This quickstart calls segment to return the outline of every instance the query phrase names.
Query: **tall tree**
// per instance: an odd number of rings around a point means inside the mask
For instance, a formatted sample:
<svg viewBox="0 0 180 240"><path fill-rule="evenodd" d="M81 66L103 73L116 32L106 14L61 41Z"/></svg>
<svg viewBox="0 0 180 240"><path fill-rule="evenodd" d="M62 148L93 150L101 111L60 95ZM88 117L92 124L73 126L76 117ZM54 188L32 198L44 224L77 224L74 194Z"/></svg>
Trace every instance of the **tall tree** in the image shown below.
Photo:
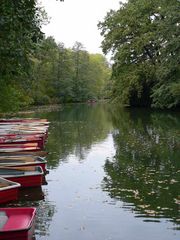
<svg viewBox="0 0 180 240"><path fill-rule="evenodd" d="M89 82L88 80L89 86L89 95L91 98L100 99L108 97L107 90L107 85L108 85L111 74L111 69L106 59L103 55L99 54L90 54L89 59L89 68L87 74L88 74Z"/></svg>
<svg viewBox="0 0 180 240"><path fill-rule="evenodd" d="M50 97L51 97L55 94L54 89L55 89L54 85L56 84L56 80L57 76L56 72L57 68L58 48L56 43L53 37L49 37L47 38L42 40L38 46L38 47L34 53L31 58L32 63L31 66L31 73L32 89L32 93L31 95L33 99L35 104L48 104L50 101Z"/></svg>
<svg viewBox="0 0 180 240"><path fill-rule="evenodd" d="M179 66L180 46L179 42L180 30L180 17L179 13L180 7L180 2L176 0L169 1L167 0L153 0L149 1L145 0L130 0L126 3L121 3L119 11L110 11L103 22L99 23L99 27L104 38L102 43L103 51L106 53L112 51L114 60L113 69L113 97L124 104L137 105L150 105L161 108L166 107L168 108L178 106L180 103L180 95Z"/></svg>
<svg viewBox="0 0 180 240"><path fill-rule="evenodd" d="M72 51L69 49L67 49L65 48L63 43L59 43L61 44L58 44L58 50L57 69L56 89L56 96L59 100L59 102L68 102L72 101L73 95L73 76L74 72L73 65Z"/></svg>
<svg viewBox="0 0 180 240"><path fill-rule="evenodd" d="M104 90L105 86L110 75L110 69L105 58L100 54L90 54L84 50L81 43L76 44L73 49L69 49L65 48L63 43L56 43L53 37L47 37L41 41L31 57L31 89L30 97L33 99L33 103L37 105L41 104L85 101L94 98L103 98L105 93Z"/></svg>
<svg viewBox="0 0 180 240"><path fill-rule="evenodd" d="M22 100L25 100L25 93L26 91L25 84L27 87L28 83L24 84L23 80L28 78L27 77L29 69L29 57L33 50L35 45L42 36L41 28L42 16L41 11L36 4L36 0L27 0L29 1L21 0L1 0L0 7L0 56L1 60L0 69L0 83L1 87L0 98L0 111L11 110L16 109L20 105ZM21 91L19 90L21 87Z"/></svg>
<svg viewBox="0 0 180 240"><path fill-rule="evenodd" d="M88 95L87 88L87 73L89 62L89 56L87 52L88 51L85 51L83 46L82 43L78 42L75 42L75 43L72 50L73 50L74 60L74 89L74 100L77 101L83 101L87 99L88 98L87 93Z"/></svg>

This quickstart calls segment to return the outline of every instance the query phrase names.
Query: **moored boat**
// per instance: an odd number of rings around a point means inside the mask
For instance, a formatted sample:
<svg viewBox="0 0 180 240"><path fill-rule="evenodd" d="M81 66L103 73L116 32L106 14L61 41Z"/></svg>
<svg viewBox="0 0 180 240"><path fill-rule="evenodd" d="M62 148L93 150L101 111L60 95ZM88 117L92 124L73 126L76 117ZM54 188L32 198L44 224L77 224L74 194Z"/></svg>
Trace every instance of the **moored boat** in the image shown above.
<svg viewBox="0 0 180 240"><path fill-rule="evenodd" d="M3 142L7 140L13 140L20 139L33 140L37 138L39 138L45 140L45 138L44 134L40 133L41 134L32 133L28 133L30 134L15 132L17 133L6 133L5 131L1 132L0 130L0 142Z"/></svg>
<svg viewBox="0 0 180 240"><path fill-rule="evenodd" d="M48 124L49 123L47 119L33 118L11 118L7 119L0 119L0 123L15 123L30 122L35 122Z"/></svg>
<svg viewBox="0 0 180 240"><path fill-rule="evenodd" d="M47 156L48 152L44 151L38 151L40 150L34 151L29 151L31 152L27 151L23 150L24 151L9 152L0 152L0 156L9 156L13 155L14 157L14 155L19 156L39 156L43 157Z"/></svg>
<svg viewBox="0 0 180 240"><path fill-rule="evenodd" d="M30 144L28 145L32 144L32 145L36 144L39 148L39 149L43 149L44 145L44 143L45 143L43 139L39 137L30 138L26 138L20 137L22 138L16 138L12 139L11 137L10 139L3 137L5 138L0 137L0 147L13 146L13 147L17 145Z"/></svg>
<svg viewBox="0 0 180 240"><path fill-rule="evenodd" d="M25 138L26 137L35 137L40 136L43 140L44 142L47 138L48 130L48 126L36 126L30 125L32 126L20 125L1 125L0 123L0 139L2 142L8 139L13 139L17 137L15 136L19 137L21 136Z"/></svg>
<svg viewBox="0 0 180 240"><path fill-rule="evenodd" d="M30 156L15 156L11 155L13 156L5 156L1 157L0 155L0 167L17 167L34 166L40 166L43 170L44 174L45 173L47 172L46 165L47 161L43 158L42 157Z"/></svg>
<svg viewBox="0 0 180 240"><path fill-rule="evenodd" d="M0 143L0 149L3 148L19 148L34 147L38 147L38 145L35 141L35 143L13 143L15 144L7 143Z"/></svg>
<svg viewBox="0 0 180 240"><path fill-rule="evenodd" d="M13 182L3 178L0 178L0 204L5 203L11 201L17 200L18 196L18 192L21 185L19 183Z"/></svg>
<svg viewBox="0 0 180 240"><path fill-rule="evenodd" d="M7 179L11 181L17 182L17 183L21 184L21 187L30 187L41 186L43 181L43 176L44 174L42 168L39 166L35 166L37 167L0 167L0 177L6 178Z"/></svg>
<svg viewBox="0 0 180 240"><path fill-rule="evenodd" d="M32 239L32 234L33 236L35 222L36 208L30 207L22 208L24 207L20 207L16 208L0 208L0 240L28 240Z"/></svg>
<svg viewBox="0 0 180 240"><path fill-rule="evenodd" d="M30 145L29 146L27 145L23 146L25 145L17 146L18 145L14 146L10 146L6 147L8 146L3 147L5 146L2 147L1 145L0 149L0 153L10 153L21 152L26 151L33 152L41 150L39 147Z"/></svg>

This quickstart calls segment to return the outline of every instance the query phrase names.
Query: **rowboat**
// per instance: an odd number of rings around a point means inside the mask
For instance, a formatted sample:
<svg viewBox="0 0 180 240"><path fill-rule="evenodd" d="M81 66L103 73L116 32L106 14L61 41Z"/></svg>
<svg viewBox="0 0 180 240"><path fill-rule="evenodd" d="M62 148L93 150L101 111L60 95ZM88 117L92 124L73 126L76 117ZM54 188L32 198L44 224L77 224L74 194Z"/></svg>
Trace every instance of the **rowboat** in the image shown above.
<svg viewBox="0 0 180 240"><path fill-rule="evenodd" d="M38 144L36 143L12 143L14 144L8 143L0 143L0 148L19 148L34 147L38 147Z"/></svg>
<svg viewBox="0 0 180 240"><path fill-rule="evenodd" d="M11 181L17 182L17 183L21 184L21 187L30 187L41 186L42 184L43 178L43 174L44 174L42 169L40 166L35 166L37 167L0 167L0 177L6 178L7 179Z"/></svg>
<svg viewBox="0 0 180 240"><path fill-rule="evenodd" d="M41 150L37 145L38 144L32 145L34 144L27 145L29 144L21 144L23 145L9 146L1 146L0 149L0 153L12 153L26 151L33 151L33 152Z"/></svg>
<svg viewBox="0 0 180 240"><path fill-rule="evenodd" d="M32 126L23 125L19 125L13 124L15 125L0 125L0 135L11 135L20 134L25 135L25 134L29 135L34 134L43 134L47 135L48 130L48 126L36 126L30 125Z"/></svg>
<svg viewBox="0 0 180 240"><path fill-rule="evenodd" d="M40 134L32 133L26 134L17 132L15 133L10 133L3 131L1 132L0 130L0 139L3 143L4 140L14 140L22 138L29 140L34 140L34 138L37 139L35 138L40 138L44 139L44 134Z"/></svg>
<svg viewBox="0 0 180 240"><path fill-rule="evenodd" d="M35 156L15 156L11 155L13 156L0 156L0 167L17 167L34 166L41 166L42 169L45 174L47 171L46 166L47 162L44 158Z"/></svg>
<svg viewBox="0 0 180 240"><path fill-rule="evenodd" d="M38 151L40 150L34 151L29 151L31 152L27 151L23 150L24 151L9 152L0 152L0 156L8 156L6 155L11 156L11 155L22 156L39 156L43 157L47 156L48 152L44 151Z"/></svg>
<svg viewBox="0 0 180 240"><path fill-rule="evenodd" d="M33 122L44 123L48 124L49 123L47 119L33 118L11 118L9 119L0 119L0 123L17 123L21 122L19 123L28 122Z"/></svg>
<svg viewBox="0 0 180 240"><path fill-rule="evenodd" d="M12 148L19 147L24 147L28 146L29 148L29 146L34 147L38 147L39 149L43 149L44 145L41 139L37 139L31 140L21 139L23 140L13 140L9 141L5 140L4 142L0 142L0 148L10 148L14 147Z"/></svg>
<svg viewBox="0 0 180 240"><path fill-rule="evenodd" d="M16 208L0 208L0 240L28 240L32 239L33 231L34 233L35 222L36 208L30 207L22 208L24 207L20 207Z"/></svg>
<svg viewBox="0 0 180 240"><path fill-rule="evenodd" d="M11 201L17 200L18 196L18 191L20 187L20 184L15 182L13 182L3 178L0 178L0 204L3 203Z"/></svg>
<svg viewBox="0 0 180 240"><path fill-rule="evenodd" d="M32 144L36 143L39 148L42 149L44 147L44 143L45 143L44 139L45 138L32 136L28 137L22 137L24 136L18 137L18 136L13 138L9 137L9 138L6 136L2 137L0 137L0 146L2 145L6 145L4 146L11 144L11 146L19 144Z"/></svg>
<svg viewBox="0 0 180 240"><path fill-rule="evenodd" d="M45 143L48 137L48 131L42 131L38 130L34 131L30 130L4 130L0 129L0 142L4 143L3 142L4 140L2 139L8 139L9 136L9 139L14 138L17 136L17 138L20 138L21 137L27 140L28 140L30 139L26 139L26 137L31 138L30 140L35 140L38 136L38 138L43 139L41 140Z"/></svg>
<svg viewBox="0 0 180 240"><path fill-rule="evenodd" d="M0 129L4 130L5 131L12 129L18 129L27 130L25 129L30 130L28 129L32 130L30 129L35 130L43 130L41 131L47 130L49 126L47 125L34 123L30 123L24 124L25 123L16 124L18 123L8 124L1 124L0 122Z"/></svg>
<svg viewBox="0 0 180 240"><path fill-rule="evenodd" d="M41 150L37 147L32 147L20 148L22 147L16 148L18 147L14 148L13 147L11 148L0 148L0 153L9 153L7 154L12 153L13 153L25 151L29 151L29 152L33 151L33 152Z"/></svg>
<svg viewBox="0 0 180 240"><path fill-rule="evenodd" d="M17 125L21 126L19 125L26 126L48 126L49 124L49 122L32 121L27 121L23 122L0 122L0 126L8 126L15 125L19 126Z"/></svg>

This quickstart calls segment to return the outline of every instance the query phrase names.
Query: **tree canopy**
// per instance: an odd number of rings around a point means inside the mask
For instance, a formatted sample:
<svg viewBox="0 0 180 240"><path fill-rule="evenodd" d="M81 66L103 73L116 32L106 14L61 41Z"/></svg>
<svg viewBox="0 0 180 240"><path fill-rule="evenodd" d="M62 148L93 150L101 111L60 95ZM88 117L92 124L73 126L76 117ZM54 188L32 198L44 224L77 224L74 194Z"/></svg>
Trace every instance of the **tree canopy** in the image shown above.
<svg viewBox="0 0 180 240"><path fill-rule="evenodd" d="M28 84L27 78L29 71L29 57L32 53L34 49L35 45L42 37L41 26L42 16L42 12L40 8L38 8L35 0L31 0L27 1L23 0L1 0L0 7L0 56L1 60L0 69L0 84L1 88L0 95L0 108L3 112L8 109L10 110L14 110L23 102L28 100L26 97L26 92Z"/></svg>
<svg viewBox="0 0 180 240"><path fill-rule="evenodd" d="M106 86L110 77L111 70L104 56L100 54L91 54L86 51L81 42L75 42L73 48L65 48L63 43L56 43L52 36L43 40L39 45L39 47L32 57L32 72L31 76L32 80L32 94L31 96L35 104L76 102L83 102L92 99L98 99L103 98L106 94Z"/></svg>
<svg viewBox="0 0 180 240"><path fill-rule="evenodd" d="M45 11L38 5L36 0L2 0L0 6L0 55L1 59L0 72L0 112L11 111L15 111L22 107L32 104L43 104L69 102L81 102L93 98L97 99L104 96L106 83L109 78L111 70L105 58L100 54L91 54L86 51L81 43L76 42L72 48L66 48L62 42L57 43L52 37L45 37L41 30L41 25L47 22L47 17Z"/></svg>
<svg viewBox="0 0 180 240"><path fill-rule="evenodd" d="M102 45L105 54L112 50L114 65L113 63L112 86L112 97L124 104L140 106L151 106L159 108L170 108L180 106L180 65L180 15L180 2L177 0L168 1L168 0L130 0L125 3L121 3L118 11L110 11L106 16L104 21L99 23L99 27L104 38Z"/></svg>

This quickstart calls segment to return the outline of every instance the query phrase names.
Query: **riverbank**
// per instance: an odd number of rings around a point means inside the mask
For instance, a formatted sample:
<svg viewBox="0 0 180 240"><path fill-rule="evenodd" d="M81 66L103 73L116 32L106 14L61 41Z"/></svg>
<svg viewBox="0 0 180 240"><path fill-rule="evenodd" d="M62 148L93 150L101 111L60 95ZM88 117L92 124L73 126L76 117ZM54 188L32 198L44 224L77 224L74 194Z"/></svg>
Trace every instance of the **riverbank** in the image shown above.
<svg viewBox="0 0 180 240"><path fill-rule="evenodd" d="M0 113L0 117L12 117L23 114L31 114L36 113L49 112L58 110L63 106L60 104L53 104L51 105L47 105L33 106L26 109L23 109L17 112Z"/></svg>

